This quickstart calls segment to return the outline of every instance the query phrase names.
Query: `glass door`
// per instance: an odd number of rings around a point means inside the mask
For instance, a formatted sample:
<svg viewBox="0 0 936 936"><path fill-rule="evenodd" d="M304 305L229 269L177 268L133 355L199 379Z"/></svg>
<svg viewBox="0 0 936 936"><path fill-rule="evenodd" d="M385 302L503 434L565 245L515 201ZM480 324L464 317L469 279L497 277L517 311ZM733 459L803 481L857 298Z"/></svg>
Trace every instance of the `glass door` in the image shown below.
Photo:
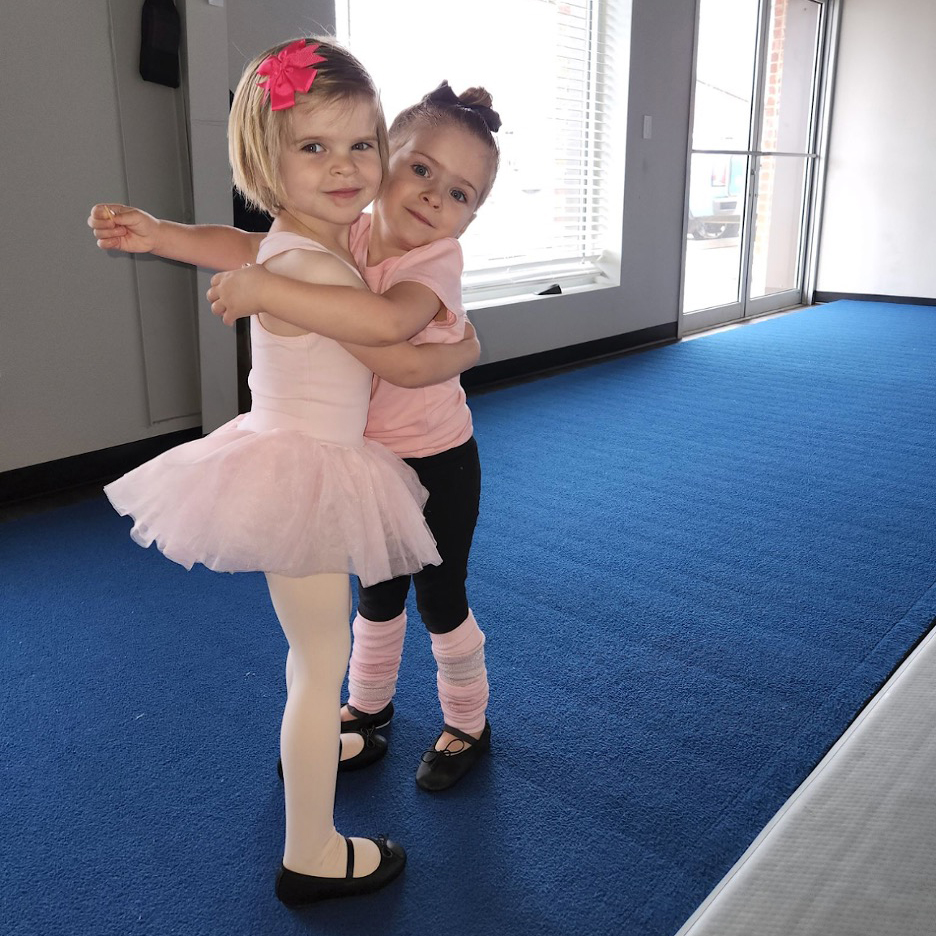
<svg viewBox="0 0 936 936"><path fill-rule="evenodd" d="M826 7L824 0L700 0L697 42L693 129L689 165L681 333L691 332L792 306L802 301L809 199L816 161L818 81Z"/></svg>

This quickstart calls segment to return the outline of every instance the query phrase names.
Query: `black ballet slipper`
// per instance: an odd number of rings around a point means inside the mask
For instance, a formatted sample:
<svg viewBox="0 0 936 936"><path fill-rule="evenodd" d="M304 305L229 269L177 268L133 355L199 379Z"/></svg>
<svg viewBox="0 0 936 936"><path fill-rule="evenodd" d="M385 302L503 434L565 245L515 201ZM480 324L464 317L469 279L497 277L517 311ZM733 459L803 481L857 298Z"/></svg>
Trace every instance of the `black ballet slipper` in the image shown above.
<svg viewBox="0 0 936 936"><path fill-rule="evenodd" d="M345 837L347 852L346 874L344 878L331 878L300 874L282 866L276 880L275 890L277 898L287 907L294 908L305 906L327 899L363 895L377 890L388 884L401 874L406 864L406 854L403 847L389 839L384 834L373 840L380 850L380 863L374 871L363 877L353 878L354 858L354 848L349 838Z"/></svg>
<svg viewBox="0 0 936 936"><path fill-rule="evenodd" d="M352 733L362 734L364 741L364 746L361 751L349 758L338 761L338 773L350 772L363 769L375 763L385 756L388 750L388 743L386 738L378 733L373 729L367 729L357 732L342 732L343 734ZM277 763L278 778L283 779L283 770L281 757Z"/></svg>
<svg viewBox="0 0 936 936"><path fill-rule="evenodd" d="M459 781L480 759L490 748L491 730L488 720L480 737L476 739L469 734L447 725L443 725L443 733L448 732L464 743L456 752L446 749L436 750L434 746L423 753L416 775L416 782L424 790L435 792L447 789Z"/></svg>
<svg viewBox="0 0 936 936"><path fill-rule="evenodd" d="M349 758L339 761L338 768L339 773L356 771L367 767L375 763L384 757L388 750L388 741L383 735L378 734L374 728L364 728L357 732L342 732L342 734L356 733L361 735L364 740L364 746L361 751Z"/></svg>
<svg viewBox="0 0 936 936"><path fill-rule="evenodd" d="M341 722L341 732L350 732L361 731L366 728L371 728L375 729L387 726L393 717L394 713L394 703L390 702L377 713L368 713L361 711L347 703L344 705L355 718Z"/></svg>

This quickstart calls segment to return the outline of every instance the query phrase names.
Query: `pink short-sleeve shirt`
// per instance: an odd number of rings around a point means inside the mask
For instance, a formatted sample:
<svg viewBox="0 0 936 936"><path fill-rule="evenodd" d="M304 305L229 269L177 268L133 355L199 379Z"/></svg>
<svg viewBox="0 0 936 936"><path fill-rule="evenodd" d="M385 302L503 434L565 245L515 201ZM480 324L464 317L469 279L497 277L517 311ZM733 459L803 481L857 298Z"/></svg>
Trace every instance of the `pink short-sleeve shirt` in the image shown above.
<svg viewBox="0 0 936 936"><path fill-rule="evenodd" d="M401 388L374 377L365 436L382 444L401 457L416 458L437 454L466 442L473 434L472 420L465 393L458 377L433 386L422 388ZM370 215L364 215L352 226L350 244L352 254L369 288L376 293L383 293L398 283L408 281L425 285L438 296L446 312L445 320L432 322L410 340L413 344L432 343L455 343L464 337L466 316L461 297L462 253L458 240L449 237L415 249L400 257L391 257L374 266L366 265L370 233Z"/></svg>

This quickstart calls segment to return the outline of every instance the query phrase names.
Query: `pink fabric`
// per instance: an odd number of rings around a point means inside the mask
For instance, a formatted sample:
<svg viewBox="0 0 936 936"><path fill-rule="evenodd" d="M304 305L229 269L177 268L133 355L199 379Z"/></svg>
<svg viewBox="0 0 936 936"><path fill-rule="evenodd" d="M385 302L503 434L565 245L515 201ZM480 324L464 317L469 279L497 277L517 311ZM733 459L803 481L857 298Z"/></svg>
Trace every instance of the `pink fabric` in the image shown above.
<svg viewBox="0 0 936 936"><path fill-rule="evenodd" d="M485 638L470 610L468 616L455 630L445 634L430 633L433 653L438 665L437 685L445 724L469 733L477 733L484 730L489 691L484 655Z"/></svg>
<svg viewBox="0 0 936 936"><path fill-rule="evenodd" d="M400 388L374 377L365 436L382 444L401 457L408 458L434 455L462 444L471 437L473 430L471 413L458 377L427 388ZM401 257L391 257L374 266L366 266L370 232L370 215L362 215L351 229L351 250L369 288L376 293L383 293L400 282L415 282L426 286L436 293L447 312L445 321L433 321L410 341L415 344L430 343L454 343L463 339L466 317L461 295L462 254L458 240L447 238L413 250Z"/></svg>
<svg viewBox="0 0 936 936"><path fill-rule="evenodd" d="M249 380L253 394L252 409L203 438L172 448L104 488L117 511L136 520L130 535L143 547L154 543L167 557L189 568L197 561L216 571L262 571L297 577L326 572L356 573L366 585L386 580L441 561L420 509L428 496L412 469L381 445L363 438L372 374L336 342L313 333L287 338L268 333L254 316L251 321L253 365ZM313 241L291 234L274 234L262 241L259 262L290 249L325 250Z"/></svg>
<svg viewBox="0 0 936 936"><path fill-rule="evenodd" d="M372 622L357 613L352 624L354 639L348 675L349 704L360 711L371 713L378 713L392 700L396 686L405 635L407 617L405 609L399 616L384 622Z"/></svg>

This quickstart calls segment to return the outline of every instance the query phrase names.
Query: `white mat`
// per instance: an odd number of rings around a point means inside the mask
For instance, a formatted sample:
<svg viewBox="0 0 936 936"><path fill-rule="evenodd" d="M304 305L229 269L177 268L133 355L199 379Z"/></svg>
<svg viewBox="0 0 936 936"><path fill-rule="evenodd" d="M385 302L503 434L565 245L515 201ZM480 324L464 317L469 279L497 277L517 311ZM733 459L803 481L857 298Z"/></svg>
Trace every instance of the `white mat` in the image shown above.
<svg viewBox="0 0 936 936"><path fill-rule="evenodd" d="M922 642L777 815L677 936L936 936L936 630Z"/></svg>

